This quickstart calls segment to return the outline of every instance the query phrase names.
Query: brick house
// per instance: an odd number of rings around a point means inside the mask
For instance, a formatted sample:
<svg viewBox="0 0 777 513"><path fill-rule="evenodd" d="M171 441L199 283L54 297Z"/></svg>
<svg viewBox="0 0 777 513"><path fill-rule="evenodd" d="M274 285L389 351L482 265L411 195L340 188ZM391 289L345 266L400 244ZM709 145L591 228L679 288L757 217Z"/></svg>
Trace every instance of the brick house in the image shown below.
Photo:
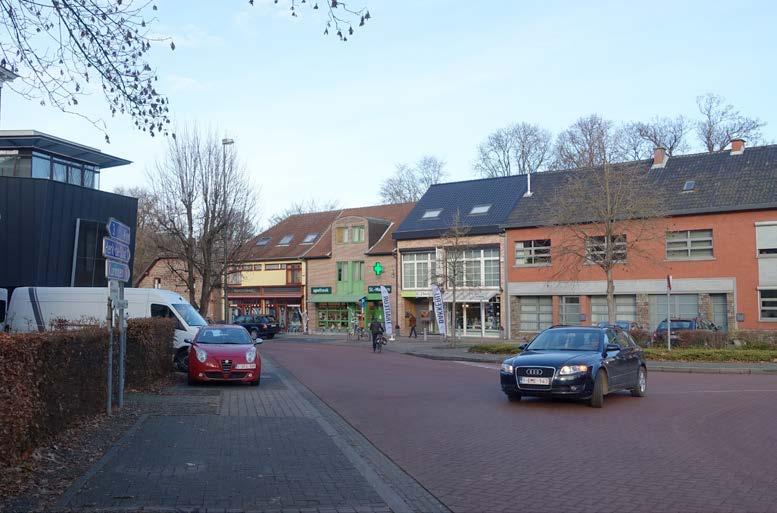
<svg viewBox="0 0 777 513"><path fill-rule="evenodd" d="M653 189L645 194L664 194L668 216L659 220L665 236L645 243L641 250L655 256L651 260L627 259L614 272L617 316L619 320L635 320L647 329L653 329L667 314L666 276L674 277L669 304L673 317L700 317L712 321L723 329L777 330L777 145L745 148L744 141L734 140L730 151L668 157L662 149L657 149L652 160L631 163L642 167L650 179ZM585 265L573 276L560 274L554 243L558 234L548 223L548 213L552 210L553 194L569 173L583 173L587 170L536 173L532 178L533 195L520 200L505 223L506 235L510 249L506 288L509 294L510 333L534 332L555 324L585 324L607 320L604 273L596 265Z"/></svg>
<svg viewBox="0 0 777 513"><path fill-rule="evenodd" d="M189 299L189 293L185 281L182 277L185 273L182 260L171 258L157 258L151 263L133 285L140 288L155 288L173 291L185 298ZM221 288L214 288L211 292L210 300L206 311L203 315L206 319L217 321L223 321L223 306ZM199 302L202 281L198 273L195 277L195 296Z"/></svg>
<svg viewBox="0 0 777 513"><path fill-rule="evenodd" d="M382 284L390 290L394 308L397 308L395 248L392 234L413 207L414 203L397 204L345 209L339 212L326 235L303 256L307 281L307 303L310 331L324 331L345 332L355 322L361 322L364 327L373 319L384 320L379 288ZM366 297L366 305L363 313L358 301Z"/></svg>
<svg viewBox="0 0 777 513"><path fill-rule="evenodd" d="M497 337L502 336L507 317L501 306L505 299L502 281L505 254L503 224L525 191L525 179L518 176L473 180L432 185L394 234L397 245L400 275L398 280L400 284L399 318L412 315L418 320L418 329L436 333L438 328L434 316L431 286L436 282L443 290L443 301L446 306L446 327L451 325L452 312L455 307L457 333L464 336ZM466 233L462 243L463 257L462 277L456 288L455 303L446 268L451 264L445 253L452 250L446 236L457 220Z"/></svg>
<svg viewBox="0 0 777 513"><path fill-rule="evenodd" d="M264 313L275 316L282 330L303 331L306 306L306 271L302 258L329 236L331 223L341 214L339 210L293 215L264 231L248 242L239 257L240 263L235 271L228 277L228 298L233 315Z"/></svg>

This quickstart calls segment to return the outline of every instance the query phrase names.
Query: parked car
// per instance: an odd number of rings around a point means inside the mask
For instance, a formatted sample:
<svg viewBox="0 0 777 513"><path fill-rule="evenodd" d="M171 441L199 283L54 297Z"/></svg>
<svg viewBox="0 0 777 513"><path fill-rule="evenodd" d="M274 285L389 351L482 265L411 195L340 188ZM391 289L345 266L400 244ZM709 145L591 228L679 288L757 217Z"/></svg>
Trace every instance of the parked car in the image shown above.
<svg viewBox="0 0 777 513"><path fill-rule="evenodd" d="M617 320L614 325L623 330L628 332L640 330L642 329L642 326L638 323L634 321ZM611 325L606 321L601 321L593 325L601 328L605 328Z"/></svg>
<svg viewBox="0 0 777 513"><path fill-rule="evenodd" d="M218 381L244 382L256 386L260 385L261 371L261 358L256 348L262 341L254 342L242 326L233 325L203 326L192 341L189 349L188 368L188 381L191 386L199 382Z"/></svg>
<svg viewBox="0 0 777 513"><path fill-rule="evenodd" d="M278 323L274 317L270 315L245 315L236 317L233 323L243 327L248 331L254 340L261 338L271 339L275 336L279 329Z"/></svg>
<svg viewBox="0 0 777 513"><path fill-rule="evenodd" d="M711 333L719 331L719 328L713 323L703 319L696 318L694 319L671 319L671 341L675 342L680 340L681 333L693 331L705 331ZM664 320L659 323L652 336L653 343L662 343L666 341L667 321Z"/></svg>
<svg viewBox="0 0 777 513"><path fill-rule="evenodd" d="M602 407L604 395L623 390L630 391L632 396L644 397L647 390L647 370L642 351L626 331L613 327L573 327L559 326L544 330L530 343L521 346L522 352L503 361L500 371L501 388L510 401L518 401L524 396L553 396L588 400L592 407Z"/></svg>

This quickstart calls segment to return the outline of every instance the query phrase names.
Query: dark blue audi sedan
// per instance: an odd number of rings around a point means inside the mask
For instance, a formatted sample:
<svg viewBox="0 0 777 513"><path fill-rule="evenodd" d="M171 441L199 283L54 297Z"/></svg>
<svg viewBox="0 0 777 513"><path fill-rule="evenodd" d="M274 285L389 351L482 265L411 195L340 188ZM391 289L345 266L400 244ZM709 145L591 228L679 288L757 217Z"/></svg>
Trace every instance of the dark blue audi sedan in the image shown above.
<svg viewBox="0 0 777 513"><path fill-rule="evenodd" d="M524 396L554 396L588 400L592 407L601 408L605 395L618 391L630 391L633 397L644 397L647 391L647 371L642 351L629 334L616 326L596 327L574 327L560 326L546 329L522 348L522 352L505 360L500 368L500 378L502 390L511 401L518 401Z"/></svg>

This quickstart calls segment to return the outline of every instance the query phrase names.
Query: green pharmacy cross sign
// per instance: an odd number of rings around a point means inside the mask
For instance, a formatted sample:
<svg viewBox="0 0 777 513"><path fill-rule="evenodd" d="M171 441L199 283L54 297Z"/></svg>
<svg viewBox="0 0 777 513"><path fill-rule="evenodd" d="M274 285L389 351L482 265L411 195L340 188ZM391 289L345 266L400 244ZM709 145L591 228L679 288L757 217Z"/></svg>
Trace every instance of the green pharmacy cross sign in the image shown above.
<svg viewBox="0 0 777 513"><path fill-rule="evenodd" d="M373 266L373 270L376 276L377 274L378 276L382 274L384 270L382 265L380 262L376 262Z"/></svg>

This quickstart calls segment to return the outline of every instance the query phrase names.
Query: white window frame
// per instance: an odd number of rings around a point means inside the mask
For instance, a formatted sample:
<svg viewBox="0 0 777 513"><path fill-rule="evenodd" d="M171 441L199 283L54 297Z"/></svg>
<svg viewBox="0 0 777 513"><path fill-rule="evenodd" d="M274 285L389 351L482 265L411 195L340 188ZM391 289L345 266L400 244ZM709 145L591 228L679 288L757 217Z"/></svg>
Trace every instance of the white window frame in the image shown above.
<svg viewBox="0 0 777 513"><path fill-rule="evenodd" d="M714 232L712 228L706 229L698 229L686 230L668 231L665 236L665 256L667 260L708 260L714 258ZM691 243L700 241L709 241L709 246L699 247L693 247ZM693 255L693 250L702 251L710 250L712 255ZM698 237L694 238L692 234L701 232L710 232L709 237ZM685 242L685 249L669 247L670 243L677 244ZM679 238L670 240L670 234L683 234L685 238ZM682 251L686 253L682 256L672 256L669 252L678 253Z"/></svg>
<svg viewBox="0 0 777 513"><path fill-rule="evenodd" d="M289 246L291 243L293 239L293 234L287 234L282 237L277 245L278 246Z"/></svg>
<svg viewBox="0 0 777 513"><path fill-rule="evenodd" d="M551 248L551 239L534 239L528 240L515 241L514 246L515 256L515 267L539 267L552 265ZM548 246L536 245L539 242L548 242ZM537 262L538 259L544 259L547 258L547 262ZM518 262L522 259L525 263ZM517 246L522 243L522 247Z"/></svg>
<svg viewBox="0 0 777 513"><path fill-rule="evenodd" d="M777 301L777 288L758 288L758 302L759 322L765 322L772 323L777 322L777 318L767 318L763 317L763 312L766 310L773 310L777 311L777 307L763 307L764 301L762 293L765 292L775 292L775 298L767 298L768 301Z"/></svg>
<svg viewBox="0 0 777 513"><path fill-rule="evenodd" d="M355 244L360 243L364 243L366 235L366 230L364 225L353 225L350 227L351 235L351 242ZM357 241L357 233L359 237Z"/></svg>
<svg viewBox="0 0 777 513"><path fill-rule="evenodd" d="M317 238L319 234L317 232L313 232L305 235L304 239L302 240L301 244L313 244Z"/></svg>
<svg viewBox="0 0 777 513"><path fill-rule="evenodd" d="M462 265L461 274L463 281L460 286L467 287L492 289L499 288L501 277L501 267L499 264L500 257L499 252L499 248L488 247L486 248L477 248L465 250L461 260ZM496 285L486 285L486 279L485 265L486 261L496 261L498 272ZM470 283L467 279L467 262L479 262L479 283ZM492 251L496 250L496 256L485 256L485 251ZM478 256L471 257L466 253L471 252L478 252Z"/></svg>
<svg viewBox="0 0 777 513"><path fill-rule="evenodd" d="M592 264L597 264L600 260L596 260L596 255L602 255L602 258L606 251L605 249L599 250L594 250L592 241L596 239L597 241L601 240L601 243L597 242L597 244L605 243L605 236L587 236L585 242L586 258L586 262ZM623 259L615 259L615 263L626 263L628 258L627 251L627 241L625 233L620 235L616 235L612 237L616 246L615 251L617 252L618 250L617 246L622 246Z"/></svg>
<svg viewBox="0 0 777 513"><path fill-rule="evenodd" d="M421 218L422 219L435 219L439 218L441 213L443 209L429 209L424 212L424 213Z"/></svg>
<svg viewBox="0 0 777 513"><path fill-rule="evenodd" d="M270 237L261 237L261 238L257 240L256 245L259 246L266 246L270 243L272 238Z"/></svg>
<svg viewBox="0 0 777 513"><path fill-rule="evenodd" d="M481 205L477 205L473 206L469 213L469 215L483 215L487 214L490 210L492 206L491 204L483 204Z"/></svg>
<svg viewBox="0 0 777 513"><path fill-rule="evenodd" d="M766 230L773 230L777 231L777 221L767 221L763 222L755 222L756 232L756 254L757 258L777 258L777 247L772 247L772 245L760 243L758 233L759 229ZM766 251L770 251L770 253L761 253L762 250Z"/></svg>
<svg viewBox="0 0 777 513"><path fill-rule="evenodd" d="M267 271L280 270L285 270L285 264L275 263L269 263L265 264L265 270Z"/></svg>
<svg viewBox="0 0 777 513"><path fill-rule="evenodd" d="M420 251L412 252L402 253L402 273L403 289L410 290L415 290L430 289L432 285L436 282L434 275L436 271L437 259L435 251ZM428 279L426 284L419 284L418 275L418 265L423 263L427 264ZM413 272L412 284L408 282L408 274L405 269L412 266Z"/></svg>

